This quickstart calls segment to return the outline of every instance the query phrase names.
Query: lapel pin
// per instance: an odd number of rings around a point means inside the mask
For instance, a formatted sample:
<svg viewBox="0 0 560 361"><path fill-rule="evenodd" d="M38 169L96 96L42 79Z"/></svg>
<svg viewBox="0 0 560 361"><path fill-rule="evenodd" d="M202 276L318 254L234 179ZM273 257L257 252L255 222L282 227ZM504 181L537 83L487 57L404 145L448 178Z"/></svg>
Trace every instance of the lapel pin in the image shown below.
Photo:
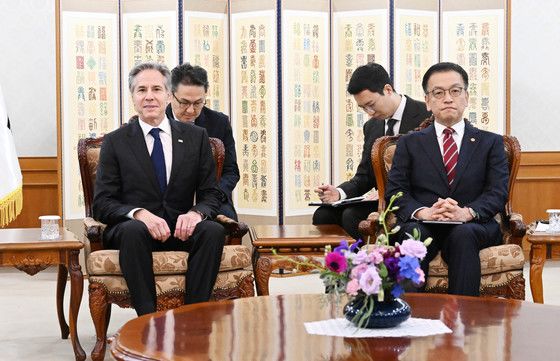
<svg viewBox="0 0 560 361"><path fill-rule="evenodd" d="M471 143L472 142L475 142L475 138L470 138Z"/></svg>
<svg viewBox="0 0 560 361"><path fill-rule="evenodd" d="M178 139L178 141L179 143L183 143L183 140L182 139Z"/></svg>

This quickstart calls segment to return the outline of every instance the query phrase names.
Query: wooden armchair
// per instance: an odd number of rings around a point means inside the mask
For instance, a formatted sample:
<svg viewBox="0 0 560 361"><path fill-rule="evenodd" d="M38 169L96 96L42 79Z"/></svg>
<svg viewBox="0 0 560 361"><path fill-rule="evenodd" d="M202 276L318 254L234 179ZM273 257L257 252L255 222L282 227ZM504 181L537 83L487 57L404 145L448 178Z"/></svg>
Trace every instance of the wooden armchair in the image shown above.
<svg viewBox="0 0 560 361"><path fill-rule="evenodd" d="M78 156L85 201L86 215L84 222L84 228L86 239L86 266L89 277L89 302L91 315L96 329L96 344L92 353L92 360L102 360L105 354L106 344L106 334L113 303L125 308L131 307L130 295L119 265L118 250L103 249L103 232L106 226L92 218L92 207L95 181L100 149L103 138L86 138L78 141ZM215 219L226 228L226 245L223 252L220 268L214 288L212 298L218 300L254 296L254 279L251 269L251 253L248 247L241 245L241 239L248 230L247 225L221 215ZM166 310L180 306L184 303L185 285L185 276L187 265L187 252L155 252L153 256L153 264L156 283L158 310ZM209 138L217 168L218 180L221 175L225 152L223 144L219 139Z"/></svg>
<svg viewBox="0 0 560 361"><path fill-rule="evenodd" d="M504 211L497 215L496 219L500 224L504 239L503 245L487 248L480 251L481 267L481 279L480 294L484 296L494 296L524 300L525 296L525 282L523 275L524 256L521 246L522 239L526 232L526 228L521 215L513 212L512 207L512 195L519 164L521 152L519 143L514 136L503 135L504 145L509 167L510 175L508 188L509 192L508 199ZM360 222L359 228L361 233L364 237L375 237L383 230L379 225L379 214L386 208L385 195L388 176L399 135L395 136L385 136L377 139L372 148L372 163L377 181L379 197L379 205L378 212L371 213L366 220ZM426 292L447 293L448 287L448 268L439 253L435 259L430 262L428 274L426 278ZM396 224L396 217L392 214L387 218L391 228Z"/></svg>

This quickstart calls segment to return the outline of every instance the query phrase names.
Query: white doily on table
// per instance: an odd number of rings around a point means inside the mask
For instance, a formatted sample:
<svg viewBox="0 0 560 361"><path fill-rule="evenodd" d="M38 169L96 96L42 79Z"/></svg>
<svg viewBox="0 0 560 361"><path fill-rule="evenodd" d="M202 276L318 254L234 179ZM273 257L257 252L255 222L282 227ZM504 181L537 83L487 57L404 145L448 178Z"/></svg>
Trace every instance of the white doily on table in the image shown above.
<svg viewBox="0 0 560 361"><path fill-rule="evenodd" d="M417 318L411 318L397 326L392 328L378 329L371 329L359 328L345 318L332 319L320 321L304 323L307 332L310 334L356 338L365 337L415 337L428 336L447 333L452 333L452 330L447 327L442 321L436 320Z"/></svg>

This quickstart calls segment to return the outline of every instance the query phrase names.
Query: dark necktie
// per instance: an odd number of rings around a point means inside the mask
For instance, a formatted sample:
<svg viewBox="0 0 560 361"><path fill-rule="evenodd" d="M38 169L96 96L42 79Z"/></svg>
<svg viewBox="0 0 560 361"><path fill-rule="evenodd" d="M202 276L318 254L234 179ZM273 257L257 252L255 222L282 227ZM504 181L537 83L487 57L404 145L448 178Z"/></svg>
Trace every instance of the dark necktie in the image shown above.
<svg viewBox="0 0 560 361"><path fill-rule="evenodd" d="M166 169L163 148L160 136L161 128L152 128L149 133L151 134L154 139L154 144L153 149L151 154L151 158L158 183L159 183L161 192L164 193L166 189L167 185Z"/></svg>
<svg viewBox="0 0 560 361"><path fill-rule="evenodd" d="M387 123L387 130L385 134L387 136L391 136L395 135L394 132L394 127L397 121L396 119L389 119Z"/></svg>
<svg viewBox="0 0 560 361"><path fill-rule="evenodd" d="M456 143L454 140L452 135L454 130L448 127L443 130L444 135L443 140L443 159L449 185L450 186L452 185L455 175L456 171L456 167L458 159L458 148Z"/></svg>

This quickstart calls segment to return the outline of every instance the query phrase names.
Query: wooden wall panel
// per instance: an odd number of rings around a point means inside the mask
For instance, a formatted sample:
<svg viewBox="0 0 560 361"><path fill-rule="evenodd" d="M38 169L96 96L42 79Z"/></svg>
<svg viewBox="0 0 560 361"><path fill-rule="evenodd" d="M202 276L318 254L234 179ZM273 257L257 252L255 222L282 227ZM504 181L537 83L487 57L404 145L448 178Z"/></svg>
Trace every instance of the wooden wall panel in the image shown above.
<svg viewBox="0 0 560 361"><path fill-rule="evenodd" d="M39 227L40 223L38 219L39 215L55 214L61 215L61 211L59 205L59 188L58 165L57 157L20 157L19 160L22 171L23 179L23 210L16 220L9 224L7 228L22 228Z"/></svg>
<svg viewBox="0 0 560 361"><path fill-rule="evenodd" d="M540 219L547 219L546 209L553 208L560 208L560 152L528 152L522 154L520 167L517 178L513 196L513 208L515 212L522 214L526 225ZM553 247L551 252L552 258L560 258L560 247ZM529 245L524 242L523 247L526 254L528 253Z"/></svg>

